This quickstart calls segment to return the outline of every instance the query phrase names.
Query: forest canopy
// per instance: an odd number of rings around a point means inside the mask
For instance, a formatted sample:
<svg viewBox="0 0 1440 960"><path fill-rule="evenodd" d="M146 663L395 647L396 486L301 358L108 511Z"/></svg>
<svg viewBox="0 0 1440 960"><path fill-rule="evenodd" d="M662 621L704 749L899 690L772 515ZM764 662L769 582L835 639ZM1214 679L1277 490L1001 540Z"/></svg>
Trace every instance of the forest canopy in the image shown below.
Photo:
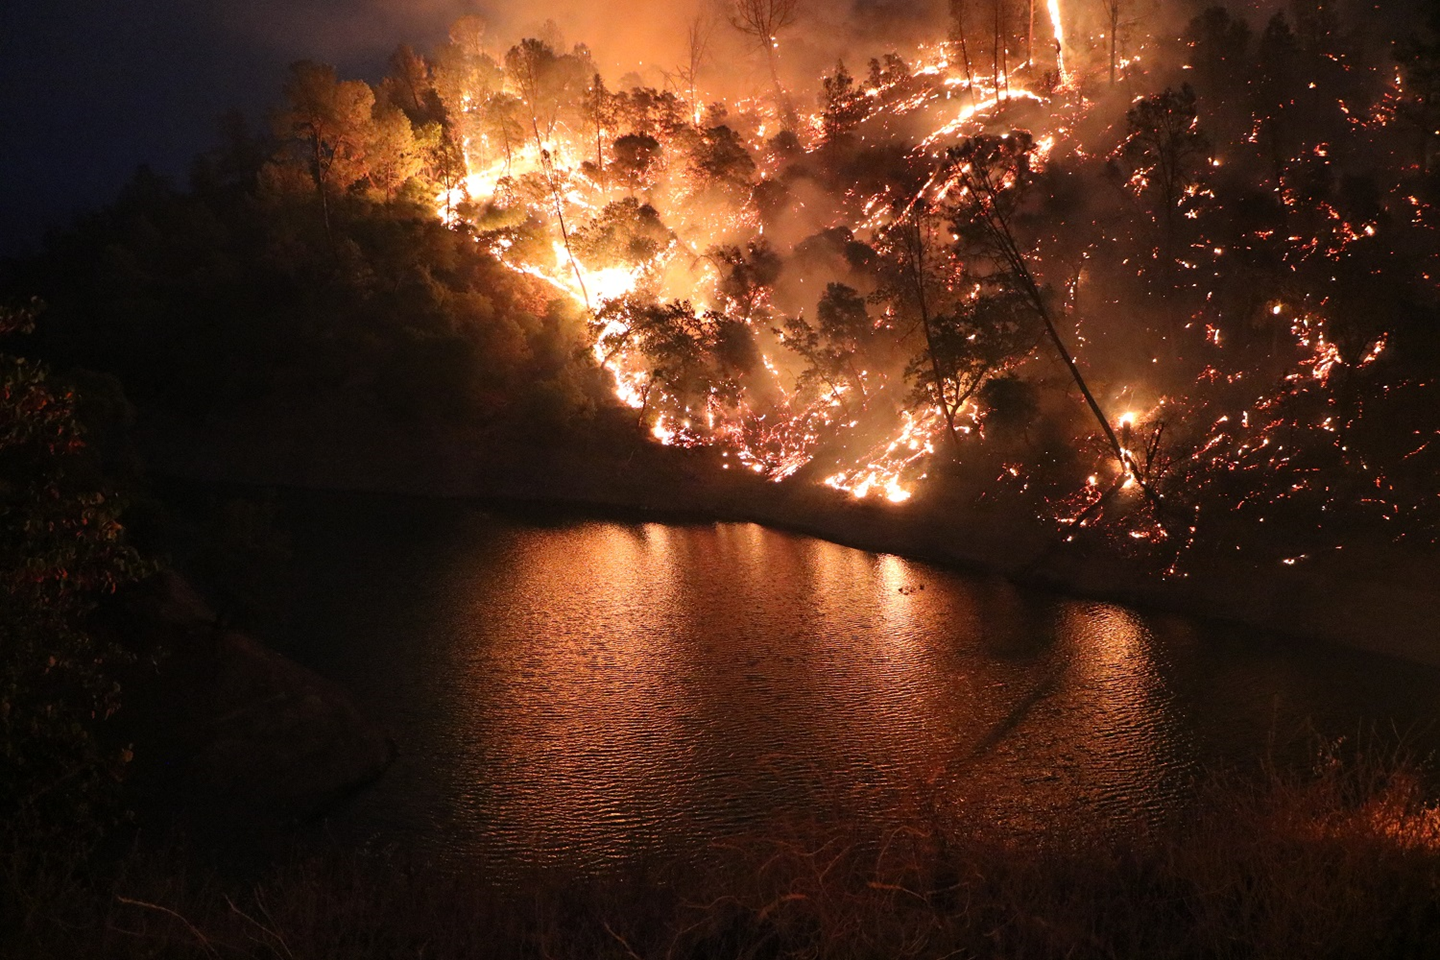
<svg viewBox="0 0 1440 960"><path fill-rule="evenodd" d="M435 51L398 47L379 82L344 79L323 63L294 63L267 130L228 119L221 145L197 158L187 190L141 171L121 198L10 271L12 285L50 300L52 314L36 340L54 362L116 374L140 406L200 424L325 406L346 416L540 438L619 430L710 453L762 478L894 501L961 488L1058 527L1173 560L1193 543L1232 544L1235 532L1265 521L1288 530L1287 556L1328 548L1356 531L1429 543L1435 535L1436 360L1437 22L1397 35L1318 0L1299 0L1260 22L1249 9L1198 8L1177 23L1125 0L1082 11L1062 4L1048 25L1013 0L957 0L931 43L831 68L807 90L784 81L782 37L795 23L795 4L739 4L727 21L766 69L751 97L710 100L715 23L696 22L685 59L653 86L637 75L608 79L584 43L566 44L554 29L507 44L467 17Z"/></svg>

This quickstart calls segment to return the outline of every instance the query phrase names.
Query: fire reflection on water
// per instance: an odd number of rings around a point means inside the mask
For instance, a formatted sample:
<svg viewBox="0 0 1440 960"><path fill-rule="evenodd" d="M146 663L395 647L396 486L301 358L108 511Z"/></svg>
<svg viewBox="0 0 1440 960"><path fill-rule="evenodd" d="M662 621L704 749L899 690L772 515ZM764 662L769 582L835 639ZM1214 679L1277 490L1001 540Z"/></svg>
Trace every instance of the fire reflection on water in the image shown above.
<svg viewBox="0 0 1440 960"><path fill-rule="evenodd" d="M1138 620L1118 610L1070 605L1037 621L1007 584L974 584L932 567L745 525L667 526L582 523L519 541L505 576L471 584L455 633L465 674L449 734L458 766L451 815L470 844L502 859L597 866L680 845L709 843L758 824L828 813L884 819L937 783L976 814L1020 829L1044 829L1068 799L1091 794L1116 817L1156 810L1160 768L1184 762L1164 745L1163 696Z"/></svg>
<svg viewBox="0 0 1440 960"><path fill-rule="evenodd" d="M1112 604L1076 604L1067 605L1059 619L1056 641L1067 662L1060 699L1073 710L1072 720L1076 722L1073 769L1076 794L1100 805L1120 795L1158 814L1168 798L1163 784L1151 780L1150 790L1137 793L1136 786L1160 775L1171 777L1187 772L1192 747L1172 713L1173 705L1152 633L1138 614Z"/></svg>
<svg viewBox="0 0 1440 960"><path fill-rule="evenodd" d="M330 542L309 560L318 614L293 650L326 635L331 655L301 658L347 683L401 744L396 768L326 829L396 839L440 857L480 864L499 880L534 867L604 867L651 856L705 857L713 845L752 835L803 840L796 829L839 826L876 837L906 826L931 798L966 818L1030 836L1090 825L1125 831L1181 808L1195 766L1219 758L1268 756L1272 733L1293 731L1311 715L1329 716L1337 733L1353 732L1356 717L1415 722L1396 706L1427 712L1440 694L1440 675L1307 650L1291 652L1250 635L1234 639L1107 605L1058 599L908 561L742 524L668 525L559 520L532 526L457 506L437 505L429 553L388 544L382 559L366 559L368 532L342 550ZM358 530L376 526L369 507Z"/></svg>
<svg viewBox="0 0 1440 960"><path fill-rule="evenodd" d="M655 612L673 610L675 584L657 573L656 556L669 556L668 529L660 524L569 532L527 543L505 581L481 592L471 609L477 632L493 642L478 647L468 681L476 696L454 733L472 740L484 776L459 800L507 841L541 855L558 853L547 838L563 834L565 852L582 852L602 860L632 851L627 825L662 822L687 805L685 780L675 774L688 768L685 712L675 709L674 692L688 682L682 648L672 642L676 624ZM483 621L502 623L504 629L493 633Z"/></svg>

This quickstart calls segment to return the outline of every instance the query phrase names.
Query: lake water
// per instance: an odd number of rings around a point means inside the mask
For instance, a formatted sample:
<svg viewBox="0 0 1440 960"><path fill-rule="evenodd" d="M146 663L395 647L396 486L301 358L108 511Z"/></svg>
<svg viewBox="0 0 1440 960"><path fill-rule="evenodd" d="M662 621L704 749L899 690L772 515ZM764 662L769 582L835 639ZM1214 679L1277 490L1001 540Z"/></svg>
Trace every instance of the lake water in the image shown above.
<svg viewBox="0 0 1440 960"><path fill-rule="evenodd" d="M1010 584L744 524L671 524L505 514L462 503L298 494L283 501L283 525L293 534L293 583L263 637L278 648L350 688L365 711L392 730L401 752L389 775L337 813L326 829L348 839L372 838L503 873L520 865L596 869L648 857L697 856L729 837L814 821L858 823L873 833L902 825L935 801L1022 835L1096 823L1121 831L1181 809L1202 767L1306 762L1318 734L1353 736L1368 723L1411 732L1422 746L1437 740L1429 724L1440 698L1440 672L1383 658L1017 589Z"/></svg>

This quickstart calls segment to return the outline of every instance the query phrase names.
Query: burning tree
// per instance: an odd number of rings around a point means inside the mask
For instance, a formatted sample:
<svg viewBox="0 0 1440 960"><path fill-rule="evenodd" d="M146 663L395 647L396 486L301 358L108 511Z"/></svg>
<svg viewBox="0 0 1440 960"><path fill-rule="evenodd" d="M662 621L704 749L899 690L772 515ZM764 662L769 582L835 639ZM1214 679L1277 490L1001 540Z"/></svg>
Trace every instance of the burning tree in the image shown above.
<svg viewBox="0 0 1440 960"><path fill-rule="evenodd" d="M789 123L793 113L778 74L776 54L779 33L794 23L798 12L799 0L735 0L730 15L730 23L742 33L752 38L764 53L774 88L777 103Z"/></svg>
<svg viewBox="0 0 1440 960"><path fill-rule="evenodd" d="M1414 290L1388 299L1366 277L1405 243L1417 274L1435 276L1431 213L1409 170L1386 158L1404 118L1423 126L1432 112L1429 39L1399 45L1399 84L1360 62L1357 45L1317 8L1292 32L1285 17L1271 19L1252 58L1244 20L1216 8L1190 22L1181 74L1149 54L1161 38L1135 36L1147 59L1128 78L1151 89L1121 110L1086 91L1118 79L1123 4L1103 3L1088 21L1105 40L1095 61L1064 64L1065 26L1084 31L1088 18L1046 3L1062 77L1046 76L1031 54L1034 9L1005 0L954 0L947 43L877 53L860 79L839 62L817 82L811 115L801 118L783 97L775 44L799 13L795 0L740 0L731 23L762 47L787 128L777 134L769 102L697 103L706 25L692 22L685 59L663 91L634 78L612 88L582 46L564 54L554 41L522 39L499 62L485 53L483 31L463 24L432 59L401 51L381 85L343 84L319 67L296 75L283 128L289 168L322 203L398 202L428 190L437 212L479 251L545 288L591 321L591 354L622 404L666 443L717 445L772 481L807 475L853 495L904 500L936 451L971 464L984 458L984 423L1039 424L1053 464L1048 519L1097 516L1127 488L1152 509L1113 525L1127 539L1195 526L1177 518L1239 477L1275 502L1281 473L1304 461L1325 473L1349 462L1321 436L1363 421L1378 364L1423 339L1389 315L1430 309ZM1023 487L1040 454L1015 446L1003 475ZM1278 457L1283 424L1307 454ZM1419 167L1428 165L1434 142L1424 133Z"/></svg>

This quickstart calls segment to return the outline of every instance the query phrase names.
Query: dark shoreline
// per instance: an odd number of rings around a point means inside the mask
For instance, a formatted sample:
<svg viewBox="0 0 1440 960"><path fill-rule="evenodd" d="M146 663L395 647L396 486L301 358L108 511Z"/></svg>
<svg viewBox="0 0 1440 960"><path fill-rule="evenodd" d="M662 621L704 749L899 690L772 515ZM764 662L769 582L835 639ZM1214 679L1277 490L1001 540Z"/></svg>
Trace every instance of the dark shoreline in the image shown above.
<svg viewBox="0 0 1440 960"><path fill-rule="evenodd" d="M1183 578L1164 578L1150 564L1092 550L1058 549L1055 531L1026 518L961 516L923 495L904 505L855 500L815 484L775 484L747 476L711 479L681 456L656 466L560 452L541 465L469 461L441 476L394 468L405 463L436 463L437 457L407 457L404 449L394 458L318 459L298 471L271 458L218 457L185 463L159 456L157 478L252 490L268 488L466 501L514 515L569 515L638 522L689 523L751 523L870 552L892 554L976 576L1004 578L1017 586L1264 631L1296 642L1319 641L1440 667L1440 555L1388 545L1369 550L1367 559L1319 557L1291 566L1244 563L1211 567Z"/></svg>

